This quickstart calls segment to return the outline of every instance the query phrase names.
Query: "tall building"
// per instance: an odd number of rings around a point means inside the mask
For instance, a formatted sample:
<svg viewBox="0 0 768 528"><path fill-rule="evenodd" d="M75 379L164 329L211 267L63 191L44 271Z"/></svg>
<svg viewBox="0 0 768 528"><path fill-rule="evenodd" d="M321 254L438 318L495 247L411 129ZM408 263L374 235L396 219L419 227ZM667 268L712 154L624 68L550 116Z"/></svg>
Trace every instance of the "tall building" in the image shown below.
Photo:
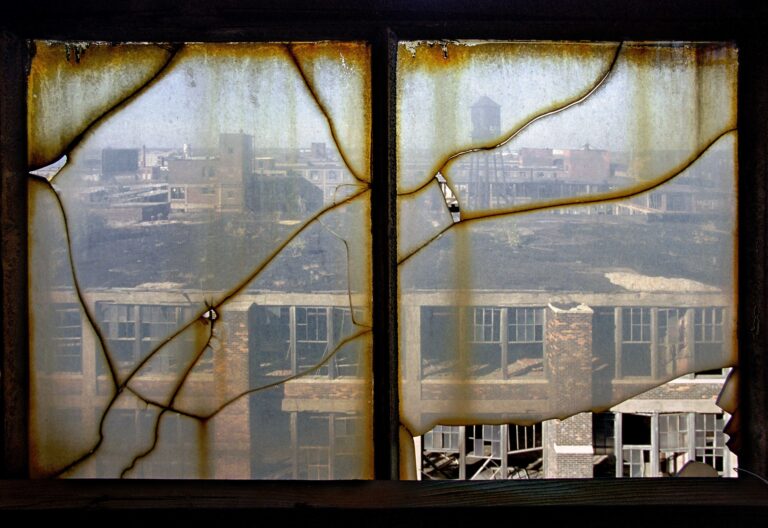
<svg viewBox="0 0 768 528"><path fill-rule="evenodd" d="M172 210L186 212L206 210L241 212L245 206L244 199L245 180L252 173L254 156L253 147L253 136L241 133L222 133L219 137L218 152L214 155L195 155L189 146L182 155L166 160L167 180L170 190Z"/></svg>

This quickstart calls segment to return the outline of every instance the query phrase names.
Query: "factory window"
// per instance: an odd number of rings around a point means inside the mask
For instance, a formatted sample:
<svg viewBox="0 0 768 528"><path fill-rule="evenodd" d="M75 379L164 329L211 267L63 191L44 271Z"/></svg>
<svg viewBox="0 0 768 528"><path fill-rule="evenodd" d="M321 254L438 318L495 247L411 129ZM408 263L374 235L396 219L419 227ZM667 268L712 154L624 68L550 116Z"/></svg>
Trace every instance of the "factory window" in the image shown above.
<svg viewBox="0 0 768 528"><path fill-rule="evenodd" d="M688 421L688 415L684 414L663 414L659 416L659 448L663 451L686 451L688 447L688 431L687 427Z"/></svg>
<svg viewBox="0 0 768 528"><path fill-rule="evenodd" d="M297 369L304 370L318 363L322 357L327 352L329 339L328 316L328 309L324 307L320 308L310 307L296 307L296 341Z"/></svg>
<svg viewBox="0 0 768 528"><path fill-rule="evenodd" d="M622 308L622 330L621 363L623 376L651 376L651 323L650 318L651 308Z"/></svg>
<svg viewBox="0 0 768 528"><path fill-rule="evenodd" d="M135 318L135 305L119 305L102 303L98 311L100 321L104 324L106 340L112 345L115 361L118 367L129 368L134 364L140 353L137 346Z"/></svg>
<svg viewBox="0 0 768 528"><path fill-rule="evenodd" d="M507 313L508 329L507 376L536 375L543 375L544 317L544 308L508 308Z"/></svg>
<svg viewBox="0 0 768 528"><path fill-rule="evenodd" d="M497 308L485 308L480 307L471 309L474 317L473 328L473 343L500 343L500 326L501 310Z"/></svg>
<svg viewBox="0 0 768 528"><path fill-rule="evenodd" d="M53 340L55 344L52 353L53 364L49 368L54 372L82 372L82 329L80 307L75 304L59 304L54 306L56 318Z"/></svg>
<svg viewBox="0 0 768 528"><path fill-rule="evenodd" d="M678 360L689 355L690 346L688 333L688 329L690 325L687 321L687 316L688 310L681 308L661 308L656 311L658 321L657 344L661 361L667 370L674 369Z"/></svg>
<svg viewBox="0 0 768 528"><path fill-rule="evenodd" d="M212 247L211 251L205 252L205 260L201 260L199 268L193 275L195 281L199 281L200 285L199 288L201 292L220 291L229 291L219 283L216 283L216 279L212 277L219 273L224 274L228 265L226 257L238 251L246 254L255 244L254 239L243 238L241 235L240 240L242 244L238 247ZM536 236L532 237L530 233L529 228L525 225L525 221L521 220L518 227L514 229L501 230L497 229L496 230L490 229L481 235L493 240L495 247L500 247L502 243L507 247L513 248L517 248L518 255L529 255L531 248L537 251L536 242ZM280 276L275 272L275 268L279 268L283 266L285 262L281 261L275 266L267 270L259 279L261 282L252 286L250 290L265 295L257 301L263 303L269 303L269 295L282 285L287 283L291 285L296 284L288 282L285 276ZM317 271L316 267L309 265L306 268L298 266L291 267L289 264L282 269L289 269L291 274L295 274L298 278L297 283L301 283L305 280L304 284L314 284L318 285L317 292L323 292L328 291L324 286L323 281L330 281L326 273ZM194 233L186 238L182 237L177 238L181 242L173 249L180 260L192 256L198 256L204 253L197 248L185 248L183 243L187 242L191 244L202 238L206 238L209 240L216 240L217 236L217 232L212 232L205 233L205 228L197 228L199 232L193 232L194 227L189 227L190 231ZM280 218L264 229L258 232L259 237L273 236L280 237L290 230L293 219L289 218ZM438 269L442 270L453 269L459 270L460 273L465 273L466 282L458 284L471 285L477 277L471 273L471 267L459 265L452 268L449 262L433 260L434 269ZM157 288L157 284L168 284L173 282L175 277L162 276L162 273L156 273L142 284L155 285L146 287L150 290ZM312 237L308 236L305 238L303 235L297 238L297 244L288 245L286 253L291 252L300 252L304 248L312 248ZM123 277L130 276L130 270L118 269L110 269L110 273L114 273L113 284L116 290L122 288L125 283L121 281ZM248 229L244 229L236 220L231 222L222 222L220 232L230 231L239 233L248 232ZM503 260L509 264L502 269L513 269L522 268L524 263L519 263L518 259L511 259L507 258ZM100 232L91 232L77 235L83 237L78 240L98 240ZM564 277L554 273L546 273L545 270L541 270L541 275L547 275L554 285ZM214 311L204 311L200 310L200 317L210 322L215 318ZM186 84L190 87L202 85L199 78L192 77L186 79ZM325 226L315 225L305 230L304 234L309 235L311 231L315 228L321 229L326 228L333 230L335 226L327 224ZM204 301L211 302L210 298L205 298L201 295L195 298L195 302L202 306ZM438 244L445 244L450 241L450 237L442 236L444 237L437 237ZM440 133L450 137L449 127L441 128ZM638 267L646 265L643 259L644 255L640 255L638 261ZM702 234L703 238L711 237L716 230ZM568 234L564 233L564 235L561 239L565 244L569 241ZM220 322L215 325L211 324L210 326L222 329L224 324ZM80 53L79 48L72 48L69 52L73 54ZM469 219L473 218L471 210L468 214L464 214L463 218ZM90 258L103 252L91 250ZM455 234L465 229L465 224L460 227L454 230ZM130 253L130 244L127 244L125 250L126 255ZM530 282L532 289L538 286L535 280ZM346 260L355 260L355 256L347 255ZM458 242L466 243L469 238L481 238L473 236ZM163 246L161 244L147 246L156 248ZM607 283L604 281L597 287L604 287ZM558 291L568 291L564 286L559 285L562 289ZM241 292L232 291L232 295L235 296ZM476 224L466 224L467 225L479 225L484 222L476 222ZM489 302L487 306L494 306L494 302ZM468 304L464 302L464 306L476 303L474 301ZM329 269L338 269L332 264ZM351 290L354 288L347 286L346 290ZM228 322L230 318L225 317L224 321ZM257 96L252 98L256 100L260 100ZM499 130L505 130L506 125ZM407 277L403 284L407 284ZM652 251L649 251L650 254L656 254ZM249 253L248 258L254 255ZM300 123L300 120L293 120L296 122ZM552 254L557 256L557 251ZM354 283L354 278L349 281ZM194 226L193 221L189 225ZM326 236L334 236L326 233ZM238 369L232 369L233 373ZM332 436L328 432L327 437ZM325 476L330 472L324 472ZM323 245L318 245L318 247L323 247ZM286 383L286 387L291 386ZM464 209L460 212L465 213ZM577 244L578 240L573 241ZM325 258L329 257L326 253ZM436 86L441 83L435 83ZM290 96L285 99L291 99ZM234 331L232 335L237 334ZM369 226L363 225L364 228ZM693 34L697 34L694 30ZM254 94L246 94L250 96ZM172 285L169 289L173 289ZM539 34L534 31L534 34ZM656 33L651 32L652 35ZM225 116L228 118L232 116ZM204 216L200 214L197 216Z"/></svg>
<svg viewBox="0 0 768 528"><path fill-rule="evenodd" d="M437 298L441 306L402 321L400 339L408 339L408 325L419 325L422 338L417 346L401 346L402 364L421 364L421 380L440 381L418 396L455 404L425 411L415 391L404 391L401 418L415 434L440 417L456 422L473 399L508 402L492 412L543 420L558 413L540 402L562 400L570 412L589 410L596 395L606 407L626 397L609 389L609 364L593 376L604 386L579 385L593 377L591 308L579 302L582 296L600 293L608 306L612 295L629 291L659 296L669 288L710 294L727 307L732 303L726 263L713 269L698 262L732 262L732 242L719 234L733 230L733 199L725 199L718 217L676 223L650 216L631 201L652 188L672 184L696 194L702 186L690 184L714 158L730 160L717 183L723 196L733 196L735 132L730 95L735 89L735 48L728 43L671 45L665 43L457 42L441 45L402 41L397 47L398 135L397 201L402 239L397 241L402 307ZM106 361L99 372L115 385L115 402L128 397L150 404L159 390L168 409L206 419L233 405L250 406L254 416L279 415L283 436L290 433L290 408L321 413L328 410L315 391L347 401L345 411L370 416L370 401L357 398L364 386L340 382L370 376L366 367L372 330L370 129L370 52L366 43L186 44L171 48L129 43L108 49L97 43L80 45L74 78L89 72L111 81L110 70L98 67L123 53L145 54L132 74L140 87L165 67L169 70L131 102L154 116L150 123L125 110L108 114L85 140L83 148L119 141L164 144L214 144L232 136L254 156L274 155L286 175L263 178L249 173L250 162L218 171L194 158L169 167L169 181L192 180L200 195L217 195L224 179L277 192L258 194L271 208L233 210L213 201L177 214L174 222L151 227L135 225L126 212L141 191L124 181L104 186L114 219L106 226L91 208L75 215L81 196L94 190L77 155L58 173L36 174L31 186L34 226L46 226L53 240L69 240L74 273L89 279L80 285L51 244L32 244L32 259L60 266L34 293L41 302L56 289L70 289L85 299L114 290L114 301L97 303L92 352ZM679 313L642 306L618 308L618 378L638 379L646 389L694 366L685 362L679 338ZM53 109L61 94L80 85L45 82L54 72L71 70L69 43L39 42L29 78L37 120L30 121L32 158L46 160L48 144L40 139L59 116ZM561 186L542 181L521 193L505 184L504 159L533 147L536 178L546 179L553 152L568 153L570 170ZM725 309L700 309L693 314L694 341L711 367L724 363ZM606 191L585 150L568 146L579 133L586 144L603 137L606 156L631 168L631 178ZM328 144L339 166L327 170L331 200L300 175L307 171L299 142ZM263 344L250 336L251 306L264 306L266 291L289 311L266 316L288 326L277 331L278 343ZM484 80L448 106L462 112L444 113L440 79L425 84L437 59L456 83L467 76ZM667 135L680 141L636 145L646 130L631 117L642 108L663 122ZM198 372L227 372L228 389L204 396L192 381ZM583 207L619 199L627 214L608 224ZM687 109L705 97L707 110L698 141L690 139ZM248 98L217 88L210 78L231 78L254 89ZM524 105L508 105L511 96L529 89L531 63L542 78ZM542 307L554 292L567 292L548 321ZM659 253L657 261L641 260L625 240ZM179 387L150 382L154 374L179 375ZM585 221L551 215L552 209L583 210ZM673 106L663 96L674 88L683 99ZM322 378L340 383L335 389L316 387ZM460 398L453 394L465 381L472 390ZM183 310L165 305L183 299L192 306ZM567 101L553 113L544 110L551 101ZM194 182L193 164L209 183ZM693 265L679 256L704 253ZM278 116L296 122L296 127L280 127ZM583 196L584 178L598 191ZM276 476L266 465L250 472ZM442 129L464 130L464 135L442 135ZM140 138L125 137L126 129L142 133ZM216 100L216 111L199 102ZM362 453L359 477L367 475ZM286 404L277 403L284 384ZM581 112L592 112L587 128ZM511 67L497 68L503 58Z"/></svg>
<svg viewBox="0 0 768 528"><path fill-rule="evenodd" d="M249 311L249 343L252 365L262 376L279 376L283 373L331 378L344 377L360 377L364 374L361 368L361 350L353 344L346 346L343 341L354 329L351 311L346 307L314 306L276 306L266 307L253 305Z"/></svg>
<svg viewBox="0 0 768 528"><path fill-rule="evenodd" d="M448 426L438 425L426 433L423 438L423 446L426 451L453 451L459 449L459 427L455 426Z"/></svg>
<svg viewBox="0 0 768 528"><path fill-rule="evenodd" d="M355 449L364 433L359 430L358 417L337 413L297 413L298 426L293 441L297 457L292 473L292 478L315 480L347 479L356 474L357 457Z"/></svg>
<svg viewBox="0 0 768 528"><path fill-rule="evenodd" d="M698 308L694 310L694 342L697 365L710 365L722 352L723 346L725 339L725 310L721 307L712 307L708 308Z"/></svg>
<svg viewBox="0 0 768 528"><path fill-rule="evenodd" d="M708 413L710 414L697 414L695 418L695 456L697 461L702 462L715 468L718 472L722 473L724 468L725 436L723 432L724 421L722 415Z"/></svg>
<svg viewBox="0 0 768 528"><path fill-rule="evenodd" d="M145 370L161 373L176 373L179 368L179 354L183 354L183 345L190 346L189 342L182 336L181 343L164 344L165 340L174 334L179 322L183 317L183 309L179 306L153 305L130 305L101 302L97 304L98 320L103 325L106 341L111 347L115 354L114 360L118 369L125 373L130 372L143 364L143 360L149 356L161 343L164 349L146 364Z"/></svg>

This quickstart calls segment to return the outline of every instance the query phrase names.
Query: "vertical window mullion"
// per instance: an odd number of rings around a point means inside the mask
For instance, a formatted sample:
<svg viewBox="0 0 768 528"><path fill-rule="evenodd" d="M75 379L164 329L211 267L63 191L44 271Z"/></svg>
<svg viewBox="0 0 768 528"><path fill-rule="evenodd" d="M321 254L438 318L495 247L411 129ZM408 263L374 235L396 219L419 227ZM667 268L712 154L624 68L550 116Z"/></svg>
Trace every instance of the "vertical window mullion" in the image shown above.
<svg viewBox="0 0 768 528"><path fill-rule="evenodd" d="M763 35L750 35L739 41L738 113L739 133L738 151L739 159L738 217L739 234L738 239L739 299L737 320L745 323L738 325L739 368L742 373L749 373L740 377L738 418L740 429L739 465L759 475L765 475L768 470L768 428L765 419L768 414L768 392L765 387L768 376L768 336L766 332L757 330L764 322L764 314L768 312L768 272L765 264L768 253L765 234L768 226L768 215L765 207L768 190L766 180L768 152L768 122L765 118L765 112L768 107L768 95L765 88L768 84L768 46Z"/></svg>
<svg viewBox="0 0 768 528"><path fill-rule="evenodd" d="M371 194L373 333L373 419L374 475L376 479L395 480L399 478L399 422L397 324L397 245L396 188L395 81L397 40L390 28L383 28L371 40L371 81L372 121Z"/></svg>
<svg viewBox="0 0 768 528"><path fill-rule="evenodd" d="M0 357L0 387L0 424L2 431L0 438L0 450L3 456L0 462L0 475L4 478L27 478L29 474L28 459L28 389L29 379L27 253L27 141L26 68L28 53L26 41L10 33L0 33L0 138L0 220L2 224L2 239L0 243L2 258L2 316L3 351Z"/></svg>

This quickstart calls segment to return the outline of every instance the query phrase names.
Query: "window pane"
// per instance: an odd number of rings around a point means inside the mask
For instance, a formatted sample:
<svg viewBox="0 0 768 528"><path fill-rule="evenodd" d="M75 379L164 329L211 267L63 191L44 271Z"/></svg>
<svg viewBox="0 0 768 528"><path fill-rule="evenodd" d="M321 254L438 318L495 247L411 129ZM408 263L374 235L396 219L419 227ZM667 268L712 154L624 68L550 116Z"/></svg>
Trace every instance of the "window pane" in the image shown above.
<svg viewBox="0 0 768 528"><path fill-rule="evenodd" d="M29 84L31 165L59 162L30 175L30 252L32 344L32 467L34 476L184 478L371 478L371 441L369 173L370 158L369 49L365 43L126 45L38 42Z"/></svg>
<svg viewBox="0 0 768 528"><path fill-rule="evenodd" d="M687 373L735 364L734 321L736 94L737 53L733 45L716 43L405 42L398 49L398 165L400 328L401 420L412 434L421 435L437 424L532 423L595 409L606 409ZM552 442L551 456L578 457L592 470L591 436L567 440L564 430L580 431L579 415L543 430L563 438ZM648 445L624 452L625 473L635 475L660 471ZM663 398L700 399L702 387L678 386L688 397L667 390ZM706 387L707 397L714 399L722 383ZM649 404L639 410L650 415L655 411ZM498 313L499 323L485 315Z"/></svg>

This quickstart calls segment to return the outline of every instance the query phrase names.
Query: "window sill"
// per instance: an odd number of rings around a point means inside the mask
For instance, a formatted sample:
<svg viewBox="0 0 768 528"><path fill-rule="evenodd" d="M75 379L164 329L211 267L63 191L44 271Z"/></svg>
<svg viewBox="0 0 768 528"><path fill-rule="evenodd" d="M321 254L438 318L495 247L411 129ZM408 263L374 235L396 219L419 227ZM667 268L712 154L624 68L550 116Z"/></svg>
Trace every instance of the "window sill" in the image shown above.
<svg viewBox="0 0 768 528"><path fill-rule="evenodd" d="M643 523L655 516L669 522L678 516L689 521L699 519L705 525L728 519L730 525L763 525L768 518L768 486L750 475L740 479L678 479L664 478L642 479L500 481L471 482L465 481L420 482L354 481L307 482L303 481L178 481L156 480L86 480L0 481L0 509L5 513L36 512L40 513L105 515L118 510L155 515L162 512L181 511L198 514L239 514L250 511L280 514L280 518L328 516L333 519L366 519L366 525L387 525L387 514L397 515L398 526L450 515L479 515L479 510L518 513L534 508L537 514L575 510L600 514L590 520L632 525ZM621 517L605 516L606 508L621 507Z"/></svg>

